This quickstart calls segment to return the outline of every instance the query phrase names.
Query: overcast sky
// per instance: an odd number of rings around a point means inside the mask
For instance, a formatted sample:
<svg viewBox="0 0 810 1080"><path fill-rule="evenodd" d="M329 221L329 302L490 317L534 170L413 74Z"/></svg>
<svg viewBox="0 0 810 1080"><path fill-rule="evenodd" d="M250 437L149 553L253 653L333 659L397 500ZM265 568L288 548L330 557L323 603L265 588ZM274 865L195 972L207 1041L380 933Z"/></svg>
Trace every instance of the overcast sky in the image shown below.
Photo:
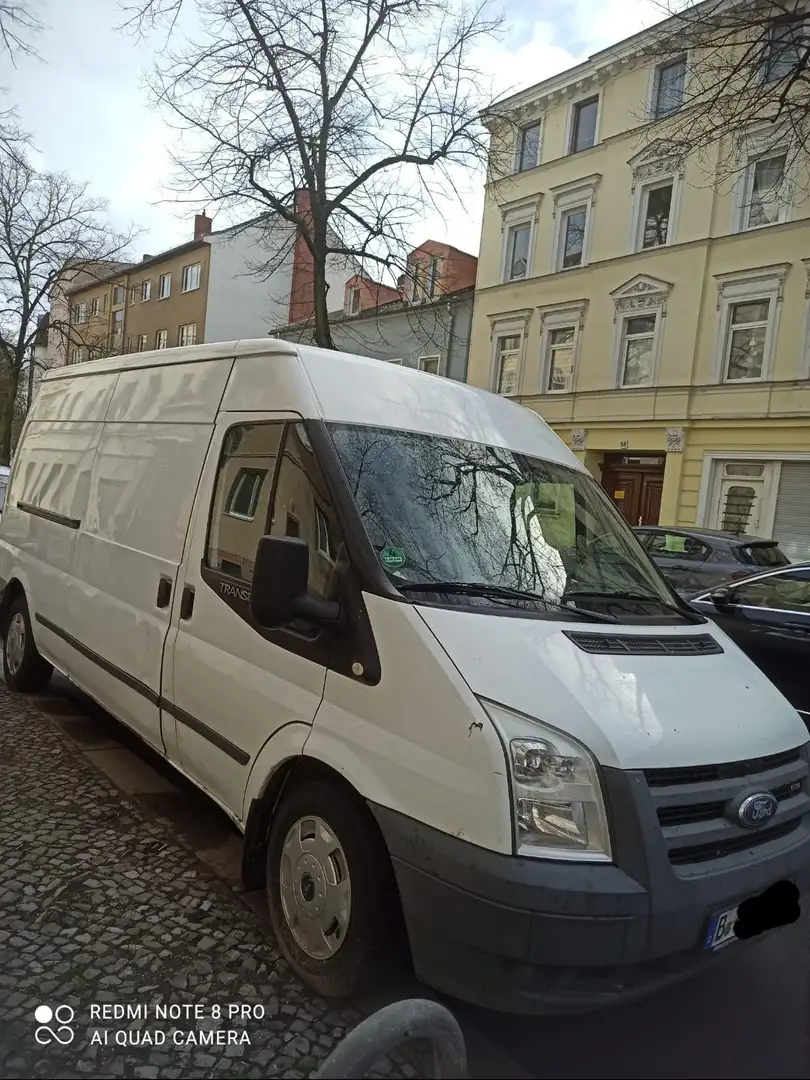
<svg viewBox="0 0 810 1080"><path fill-rule="evenodd" d="M140 44L115 29L121 19L116 0L39 0L39 12L49 28L36 43L42 59L21 58L15 70L6 62L0 74L0 85L7 88L6 101L18 105L24 127L34 135L41 167L68 172L75 179L90 180L95 193L108 199L116 224L135 222L147 229L135 254L154 253L191 238L193 213L201 207L173 203L164 185L172 174L168 155L174 134L164 120L148 106L141 79L160 40ZM585 59L589 55L662 18L662 0L504 0L509 23L504 41L488 50L486 61L500 92L525 88ZM450 202L441 215L426 221L413 238L414 245L428 238L447 241L473 253L478 251L482 194L477 177L463 206ZM230 223L221 218L214 226Z"/></svg>

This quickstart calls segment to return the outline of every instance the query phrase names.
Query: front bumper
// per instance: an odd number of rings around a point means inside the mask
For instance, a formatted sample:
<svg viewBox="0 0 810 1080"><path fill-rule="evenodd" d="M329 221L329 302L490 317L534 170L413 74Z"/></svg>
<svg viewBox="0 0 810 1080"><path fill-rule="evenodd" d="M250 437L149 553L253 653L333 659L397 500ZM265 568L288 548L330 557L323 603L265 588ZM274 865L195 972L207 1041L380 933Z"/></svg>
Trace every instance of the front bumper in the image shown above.
<svg viewBox="0 0 810 1080"><path fill-rule="evenodd" d="M486 1008L525 1014L581 1012L645 996L751 944L738 940L714 954L703 947L710 918L784 879L795 882L803 896L810 892L810 827L806 816L795 830L749 852L736 852L722 869L714 861L701 873L678 874L671 864L643 775L604 769L613 818L616 864L582 864L527 859L490 852L381 807L372 806L393 861L417 976L433 988Z"/></svg>

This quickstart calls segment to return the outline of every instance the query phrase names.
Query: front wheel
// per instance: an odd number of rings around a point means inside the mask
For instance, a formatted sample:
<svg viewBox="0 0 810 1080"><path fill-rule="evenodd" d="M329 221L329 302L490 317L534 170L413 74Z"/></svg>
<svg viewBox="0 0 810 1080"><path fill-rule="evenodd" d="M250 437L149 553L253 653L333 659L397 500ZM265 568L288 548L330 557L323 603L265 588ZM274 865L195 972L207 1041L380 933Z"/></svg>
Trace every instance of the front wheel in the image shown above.
<svg viewBox="0 0 810 1080"><path fill-rule="evenodd" d="M11 690L19 692L38 692L45 688L53 673L53 666L39 654L34 641L28 608L25 597L21 595L14 599L10 605L4 630L3 665L4 678L7 685Z"/></svg>
<svg viewBox="0 0 810 1080"><path fill-rule="evenodd" d="M299 978L325 997L341 997L369 990L379 981L384 969L398 964L402 956L402 938L397 896L389 856L370 813L357 797L330 781L312 780L292 789L277 809L271 827L267 853L267 887L270 918L282 951Z"/></svg>

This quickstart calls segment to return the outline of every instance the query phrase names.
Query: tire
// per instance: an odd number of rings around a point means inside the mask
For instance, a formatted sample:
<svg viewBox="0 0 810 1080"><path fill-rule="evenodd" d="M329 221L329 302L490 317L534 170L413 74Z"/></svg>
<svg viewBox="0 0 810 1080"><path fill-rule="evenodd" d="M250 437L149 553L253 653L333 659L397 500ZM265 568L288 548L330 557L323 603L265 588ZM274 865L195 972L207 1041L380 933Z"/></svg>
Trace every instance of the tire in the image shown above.
<svg viewBox="0 0 810 1080"><path fill-rule="evenodd" d="M3 671L5 682L10 689L17 692L38 692L46 687L53 673L53 666L39 654L35 644L28 607L24 595L19 595L10 603L4 628L3 655Z"/></svg>
<svg viewBox="0 0 810 1080"><path fill-rule="evenodd" d="M301 980L324 997L342 997L370 990L402 960L404 939L398 897L389 855L370 813L357 797L331 781L318 779L303 782L284 797L273 818L267 848L267 890L270 919L282 953Z"/></svg>

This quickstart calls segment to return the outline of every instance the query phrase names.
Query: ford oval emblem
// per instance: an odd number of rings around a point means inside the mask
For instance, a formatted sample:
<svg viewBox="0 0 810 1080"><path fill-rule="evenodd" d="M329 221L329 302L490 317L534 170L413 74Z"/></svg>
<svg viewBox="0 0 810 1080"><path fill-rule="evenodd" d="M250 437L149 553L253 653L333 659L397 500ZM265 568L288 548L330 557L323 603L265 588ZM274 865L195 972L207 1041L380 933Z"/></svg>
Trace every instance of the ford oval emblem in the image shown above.
<svg viewBox="0 0 810 1080"><path fill-rule="evenodd" d="M755 793L748 796L740 803L737 813L739 823L743 826L749 828L758 828L768 823L776 813L778 808L778 801L772 793L765 791Z"/></svg>

